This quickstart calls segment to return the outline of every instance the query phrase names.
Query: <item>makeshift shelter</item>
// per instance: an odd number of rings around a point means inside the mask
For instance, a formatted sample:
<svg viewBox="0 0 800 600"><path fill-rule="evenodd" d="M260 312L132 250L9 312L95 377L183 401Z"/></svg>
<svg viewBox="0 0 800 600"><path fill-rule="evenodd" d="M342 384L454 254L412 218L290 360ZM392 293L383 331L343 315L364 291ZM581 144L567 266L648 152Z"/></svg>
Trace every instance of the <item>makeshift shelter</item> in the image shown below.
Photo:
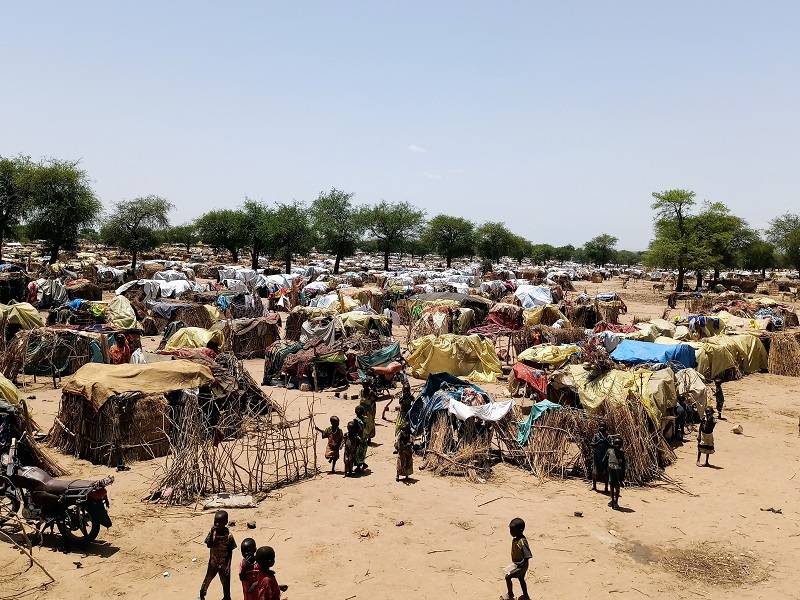
<svg viewBox="0 0 800 600"><path fill-rule="evenodd" d="M241 359L258 358L264 358L266 349L276 341L280 339L280 333L279 326L280 320L277 314L273 313L266 317L234 319L219 321L212 326L210 332L222 331L225 341L225 349L233 352L236 357Z"/></svg>
<svg viewBox="0 0 800 600"><path fill-rule="evenodd" d="M728 372L736 369L736 360L727 347L705 340L700 341L691 341L687 344L694 348L697 363L696 368L703 376L709 379L716 379L722 377Z"/></svg>
<svg viewBox="0 0 800 600"><path fill-rule="evenodd" d="M169 398L171 393L207 386L215 381L210 368L185 360L174 360L140 365L120 365L88 364L79 369L71 379L65 383L58 414L49 435L50 445L62 451L98 464L117 465L129 460L141 460L166 455L170 449L169 436L171 432L167 423L167 413L180 405L179 398Z"/></svg>
<svg viewBox="0 0 800 600"><path fill-rule="evenodd" d="M222 330L218 329L213 331L197 327L185 327L176 331L167 341L164 349L168 351L179 349L205 348L210 341L216 342L220 348L224 347L225 341L225 336Z"/></svg>
<svg viewBox="0 0 800 600"><path fill-rule="evenodd" d="M71 374L95 357L102 361L102 351L98 345L93 350L91 336L83 332L51 327L41 327L36 329L19 331L9 343L5 352L0 360L0 371L14 382L20 373L37 376L52 377L54 385L56 378Z"/></svg>
<svg viewBox="0 0 800 600"><path fill-rule="evenodd" d="M523 310L523 326L530 327L537 325L542 325L551 326L561 320L565 326L569 326L569 321L565 315L560 310L557 305L543 305Z"/></svg>
<svg viewBox="0 0 800 600"><path fill-rule="evenodd" d="M675 373L676 394L680 397L684 397L689 406L695 405L699 414L704 414L705 409L712 395L712 391L707 384L705 379L699 372L694 369L683 369Z"/></svg>
<svg viewBox="0 0 800 600"><path fill-rule="evenodd" d="M407 362L414 377L425 379L432 373L448 373L455 376L466 376L470 381L487 382L494 382L503 371L492 342L482 339L477 335L462 336L451 334L436 336L431 335L415 340L409 345L410 353Z"/></svg>
<svg viewBox="0 0 800 600"><path fill-rule="evenodd" d="M2 270L0 273L0 304L6 304L12 302L19 302L24 301L27 297L27 288L29 280L24 271L18 271Z"/></svg>
<svg viewBox="0 0 800 600"><path fill-rule="evenodd" d="M543 344L526 349L517 356L518 361L549 365L560 365L567 361L571 356L580 352L580 348L576 345L572 344L555 345L547 344Z"/></svg>
<svg viewBox="0 0 800 600"><path fill-rule="evenodd" d="M737 335L720 335L704 340L705 342L714 344L728 349L736 362L736 366L743 375L764 371L768 368L768 355L764 345L758 337L750 334L739 334Z"/></svg>

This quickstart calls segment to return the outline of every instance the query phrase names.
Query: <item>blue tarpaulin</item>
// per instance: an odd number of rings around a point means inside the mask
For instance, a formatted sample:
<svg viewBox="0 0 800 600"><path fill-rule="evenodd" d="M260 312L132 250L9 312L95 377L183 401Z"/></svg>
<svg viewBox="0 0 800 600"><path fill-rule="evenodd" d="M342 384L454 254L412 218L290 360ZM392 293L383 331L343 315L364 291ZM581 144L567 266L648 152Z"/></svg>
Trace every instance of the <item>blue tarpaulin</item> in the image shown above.
<svg viewBox="0 0 800 600"><path fill-rule="evenodd" d="M697 364L694 348L687 344L679 344L671 345L631 340L623 340L610 355L611 359L615 361L628 364L677 362L688 368L695 368Z"/></svg>
<svg viewBox="0 0 800 600"><path fill-rule="evenodd" d="M397 360L401 357L400 344L395 342L376 351L370 354L357 357L358 373L360 379L363 380L366 376L366 370L370 367L381 366Z"/></svg>

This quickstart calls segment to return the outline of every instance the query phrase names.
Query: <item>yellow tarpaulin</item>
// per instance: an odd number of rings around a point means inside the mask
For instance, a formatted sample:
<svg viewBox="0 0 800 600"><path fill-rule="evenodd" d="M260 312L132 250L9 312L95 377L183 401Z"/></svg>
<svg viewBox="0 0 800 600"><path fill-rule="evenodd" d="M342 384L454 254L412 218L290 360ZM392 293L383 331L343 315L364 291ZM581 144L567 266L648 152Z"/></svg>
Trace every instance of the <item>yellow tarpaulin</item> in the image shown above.
<svg viewBox="0 0 800 600"><path fill-rule="evenodd" d="M4 400L14 406L19 406L19 395L16 386L1 373L0 374L0 399Z"/></svg>
<svg viewBox="0 0 800 600"><path fill-rule="evenodd" d="M599 376L589 371L582 365L569 365L568 369L572 378L582 405L588 410L596 410L606 400L621 402L629 398L638 399L643 405L654 423L660 426L661 421L668 408L675 406L677 399L674 374L669 368L652 371L645 369L638 369L631 371L611 370Z"/></svg>
<svg viewBox="0 0 800 600"><path fill-rule="evenodd" d="M217 306L209 304L205 304L207 305L203 305L205 309L208 313L213 323L215 323L222 319L222 315Z"/></svg>
<svg viewBox="0 0 800 600"><path fill-rule="evenodd" d="M213 340L217 342L221 349L224 345L224 333L220 330L211 331L197 327L185 327L177 331L170 337L165 346L166 350L202 348L206 347L209 341Z"/></svg>
<svg viewBox="0 0 800 600"><path fill-rule="evenodd" d="M44 323L37 309L27 302L10 305L0 304L0 324L15 324L21 326L22 330L27 330L42 327Z"/></svg>
<svg viewBox="0 0 800 600"><path fill-rule="evenodd" d="M760 339L756 336L745 334L739 334L735 335L720 335L709 338L705 341L713 343L728 349L736 361L737 365L744 375L761 371L767 369L768 359L768 355L764 346Z"/></svg>
<svg viewBox="0 0 800 600"><path fill-rule="evenodd" d="M556 305L544 305L523 310L523 324L528 327L541 324L543 320L552 324L559 320L563 320L569 323L567 317L560 311Z"/></svg>
<svg viewBox="0 0 800 600"><path fill-rule="evenodd" d="M386 316L378 314L370 314L363 312L353 311L340 314L339 317L344 327L354 330L366 333L368 329L371 320L388 325L388 319Z"/></svg>
<svg viewBox="0 0 800 600"><path fill-rule="evenodd" d="M116 327L123 329L132 329L137 327L137 322L134 310L127 297L121 295L117 295L107 304L106 315L108 320Z"/></svg>
<svg viewBox="0 0 800 600"><path fill-rule="evenodd" d="M554 365L562 363L574 354L580 352L580 347L571 344L561 345L542 344L526 349L517 356L517 360Z"/></svg>
<svg viewBox="0 0 800 600"><path fill-rule="evenodd" d="M729 369L733 368L736 364L734 357L728 349L723 346L705 340L703 341L692 341L686 342L695 349L697 364L696 370L705 377L710 379L714 379Z"/></svg>
<svg viewBox="0 0 800 600"><path fill-rule="evenodd" d="M445 372L458 377L468 376L472 380L485 382L503 373L492 342L481 338L477 335L464 336L452 334L438 335L428 335L413 341L409 347L411 353L407 360L414 377L425 379L430 373Z"/></svg>
<svg viewBox="0 0 800 600"><path fill-rule="evenodd" d="M145 364L110 365L99 363L89 363L81 367L65 384L63 388L64 393L80 395L93 404L98 411L109 397L119 393L137 391L147 394L154 394L198 387L212 383L214 379L209 368L186 360L174 360Z"/></svg>

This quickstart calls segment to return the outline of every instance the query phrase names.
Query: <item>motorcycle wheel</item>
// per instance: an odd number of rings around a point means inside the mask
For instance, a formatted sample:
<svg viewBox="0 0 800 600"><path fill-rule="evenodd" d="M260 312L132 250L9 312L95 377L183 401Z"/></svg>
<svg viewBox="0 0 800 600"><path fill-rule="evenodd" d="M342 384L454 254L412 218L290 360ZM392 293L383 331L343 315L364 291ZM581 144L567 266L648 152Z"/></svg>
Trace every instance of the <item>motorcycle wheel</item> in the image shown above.
<svg viewBox="0 0 800 600"><path fill-rule="evenodd" d="M12 492L8 492L4 490L0 498L0 525L4 525L8 521L14 519L20 507L20 501L16 494Z"/></svg>
<svg viewBox="0 0 800 600"><path fill-rule="evenodd" d="M70 517L69 522L58 521L57 526L59 531L64 538L69 540L78 544L88 544L92 542L97 538L100 528L100 523L95 521L90 513L85 506L72 506L67 509Z"/></svg>

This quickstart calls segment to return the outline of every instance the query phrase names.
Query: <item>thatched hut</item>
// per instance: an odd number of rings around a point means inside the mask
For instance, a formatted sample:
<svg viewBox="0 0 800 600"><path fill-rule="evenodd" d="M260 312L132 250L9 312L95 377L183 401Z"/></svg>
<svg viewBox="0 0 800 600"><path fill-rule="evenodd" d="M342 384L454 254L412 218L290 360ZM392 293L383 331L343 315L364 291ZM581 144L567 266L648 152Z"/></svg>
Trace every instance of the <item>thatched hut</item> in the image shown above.
<svg viewBox="0 0 800 600"><path fill-rule="evenodd" d="M218 322L210 329L223 331L226 344L225 349L231 351L239 359L256 358L264 358L266 349L276 341L280 339L280 317L274 313L270 313L267 317L232 319Z"/></svg>
<svg viewBox="0 0 800 600"><path fill-rule="evenodd" d="M167 455L170 449L168 412L179 410L182 391L212 385L214 378L209 367L184 360L175 360L139 365L110 365L91 363L84 366L64 385L59 411L49 435L49 444L62 451L98 464L116 465L129 460L141 460Z"/></svg>

